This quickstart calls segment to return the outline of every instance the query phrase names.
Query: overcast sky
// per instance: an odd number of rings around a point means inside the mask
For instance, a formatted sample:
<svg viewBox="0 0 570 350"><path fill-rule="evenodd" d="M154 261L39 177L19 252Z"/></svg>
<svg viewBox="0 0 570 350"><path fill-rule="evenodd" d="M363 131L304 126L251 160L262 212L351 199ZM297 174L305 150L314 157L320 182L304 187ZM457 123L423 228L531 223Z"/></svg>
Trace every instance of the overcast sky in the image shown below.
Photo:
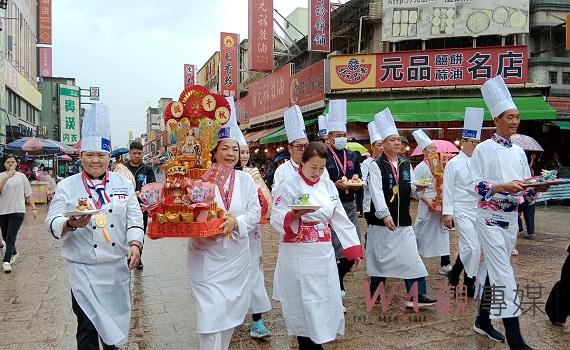
<svg viewBox="0 0 570 350"><path fill-rule="evenodd" d="M53 2L53 76L75 77L77 85L82 87L99 86L101 101L110 107L113 147L124 146L128 139L128 131L132 130L137 137L145 131L146 108L150 106L156 107L159 97L171 97L177 99L183 88L183 63L193 63L200 68L212 54L219 49L219 35L220 31L240 33L240 39L247 38L248 0L165 0L161 1L139 0L99 0L95 1L59 0ZM307 7L307 0L274 0L274 7L285 16L298 7Z"/></svg>

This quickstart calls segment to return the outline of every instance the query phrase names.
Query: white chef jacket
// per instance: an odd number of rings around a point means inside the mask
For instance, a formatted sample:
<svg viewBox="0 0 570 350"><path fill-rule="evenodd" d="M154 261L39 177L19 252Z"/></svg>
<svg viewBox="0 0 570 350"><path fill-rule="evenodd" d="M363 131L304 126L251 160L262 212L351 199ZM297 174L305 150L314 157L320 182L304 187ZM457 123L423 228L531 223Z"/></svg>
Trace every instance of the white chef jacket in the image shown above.
<svg viewBox="0 0 570 350"><path fill-rule="evenodd" d="M251 257L249 247L249 233L254 230L260 219L260 208L256 185L252 177L245 172L236 170L232 198L229 210L236 218L238 226L229 239L225 235L214 240L206 238L189 238L187 258L191 289L196 302L197 314L197 333L213 333L227 330L242 324L249 308L251 293L251 287L249 279ZM222 197L216 185L215 201L220 208L224 208ZM228 190L231 177L228 177L223 190Z"/></svg>
<svg viewBox="0 0 570 350"><path fill-rule="evenodd" d="M344 251L361 251L360 241L355 227L348 218L338 196L338 192L331 180L321 178L315 185L309 185L298 173L280 184L275 194L271 223L280 235L279 251L274 279L274 298L280 300L289 335L310 337L317 344L333 341L337 334L344 334L344 318L339 280L334 250L330 241L307 243L297 243L283 242L285 231L285 224L292 213L289 205L299 204L297 200L301 195L309 194L308 204L322 206L317 211L304 215L301 219L306 222L319 222L322 227L329 226L336 232ZM299 226L296 221L290 225L292 231L298 232Z"/></svg>
<svg viewBox="0 0 570 350"><path fill-rule="evenodd" d="M129 290L130 274L127 263L127 258L130 242L135 241L142 242L144 237L142 213L132 185L127 179L120 175L108 171L108 181L106 191L110 198L110 203L104 204L102 213L107 217L106 229L111 238L110 242L106 241L101 228L96 227L94 216L86 227L64 233L63 229L67 219L63 214L76 210L79 198L90 198L82 180L82 172L64 179L58 184L45 221L46 227L51 234L62 242L61 254L68 262L71 288L74 296L81 308L89 318L106 344L120 345L126 343L129 331L131 310ZM97 193L92 189L92 204L99 199ZM100 182L94 179L94 183Z"/></svg>
<svg viewBox="0 0 570 350"><path fill-rule="evenodd" d="M502 318L519 316L521 312L519 307L520 303L519 298L515 291L517 288L513 269L510 262L510 256L518 230L517 218L518 214L518 205L520 198L523 194L495 193L492 189L494 184L524 179L530 177L530 171L524 151L518 146L495 133L492 138L483 142L477 146L472 156L471 169L473 176L473 181L469 189L479 198L476 214L476 226L485 258L478 275L479 286L485 280L484 276L488 274L491 285L504 286L504 297L506 309L491 312L490 318ZM534 191L524 191L532 196Z"/></svg>

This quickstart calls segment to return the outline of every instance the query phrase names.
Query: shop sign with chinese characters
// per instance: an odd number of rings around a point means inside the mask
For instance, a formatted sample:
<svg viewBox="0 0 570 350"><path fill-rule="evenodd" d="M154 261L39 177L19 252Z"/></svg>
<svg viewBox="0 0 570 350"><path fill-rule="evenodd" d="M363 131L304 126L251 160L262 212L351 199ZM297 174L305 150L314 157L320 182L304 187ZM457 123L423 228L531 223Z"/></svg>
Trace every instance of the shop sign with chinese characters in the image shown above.
<svg viewBox="0 0 570 350"><path fill-rule="evenodd" d="M238 96L238 81L239 59L238 51L239 43L238 35L234 33L230 33L220 32L220 74L219 89L220 93L226 96Z"/></svg>
<svg viewBox="0 0 570 350"><path fill-rule="evenodd" d="M273 69L273 53L274 49L273 44L273 0L249 0L249 9L248 42L249 46L248 51L248 71L259 71L268 72Z"/></svg>
<svg viewBox="0 0 570 350"><path fill-rule="evenodd" d="M270 74L259 80L254 82L248 86L249 108L249 114L248 118L252 124L258 123L271 120L282 115L283 111L289 107L289 99L290 83L292 68L292 64L289 63Z"/></svg>
<svg viewBox="0 0 570 350"><path fill-rule="evenodd" d="M330 0L310 0L309 17L309 21L308 50L311 51L330 52Z"/></svg>
<svg viewBox="0 0 570 350"><path fill-rule="evenodd" d="M60 84L59 87L59 103L60 125L60 141L71 146L79 141L81 126L80 127L79 108L80 110L79 99L80 92L79 87Z"/></svg>
<svg viewBox="0 0 570 350"><path fill-rule="evenodd" d="M507 84L515 84L526 83L528 78L528 46L505 46L503 47L486 47L478 48L399 52L356 55L346 55L332 56L330 60L330 84L331 90L375 88L423 87L440 86L478 85L497 75L502 75Z"/></svg>
<svg viewBox="0 0 570 350"><path fill-rule="evenodd" d="M191 64L184 64L184 87L187 88L188 86L195 85L195 65Z"/></svg>

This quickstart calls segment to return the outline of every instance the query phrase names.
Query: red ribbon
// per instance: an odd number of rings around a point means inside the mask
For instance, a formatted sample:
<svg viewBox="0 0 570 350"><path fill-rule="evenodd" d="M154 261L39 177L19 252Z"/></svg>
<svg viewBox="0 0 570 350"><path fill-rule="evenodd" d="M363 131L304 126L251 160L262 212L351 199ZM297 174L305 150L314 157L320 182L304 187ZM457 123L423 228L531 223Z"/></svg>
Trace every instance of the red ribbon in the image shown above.
<svg viewBox="0 0 570 350"><path fill-rule="evenodd" d="M346 149L343 149L344 161L342 165L341 162L334 149L333 149L329 144L328 147L332 154L335 160L335 161L342 172L342 176L346 176L347 164L347 158Z"/></svg>
<svg viewBox="0 0 570 350"><path fill-rule="evenodd" d="M227 193L225 193L224 188L224 184L218 184L218 188L225 208L228 213L231 204L231 200L232 200L235 181L235 170L233 170L231 174L229 187Z"/></svg>

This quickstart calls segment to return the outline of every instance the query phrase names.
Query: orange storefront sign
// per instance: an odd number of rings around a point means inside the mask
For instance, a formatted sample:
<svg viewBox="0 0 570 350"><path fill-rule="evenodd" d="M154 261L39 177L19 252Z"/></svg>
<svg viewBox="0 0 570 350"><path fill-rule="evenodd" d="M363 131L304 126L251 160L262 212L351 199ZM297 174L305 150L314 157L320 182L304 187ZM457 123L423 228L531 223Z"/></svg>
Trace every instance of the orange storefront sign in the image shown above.
<svg viewBox="0 0 570 350"><path fill-rule="evenodd" d="M376 55L373 54L369 55L352 55L332 56L330 59L330 67L331 89L349 89L372 88L376 88Z"/></svg>

